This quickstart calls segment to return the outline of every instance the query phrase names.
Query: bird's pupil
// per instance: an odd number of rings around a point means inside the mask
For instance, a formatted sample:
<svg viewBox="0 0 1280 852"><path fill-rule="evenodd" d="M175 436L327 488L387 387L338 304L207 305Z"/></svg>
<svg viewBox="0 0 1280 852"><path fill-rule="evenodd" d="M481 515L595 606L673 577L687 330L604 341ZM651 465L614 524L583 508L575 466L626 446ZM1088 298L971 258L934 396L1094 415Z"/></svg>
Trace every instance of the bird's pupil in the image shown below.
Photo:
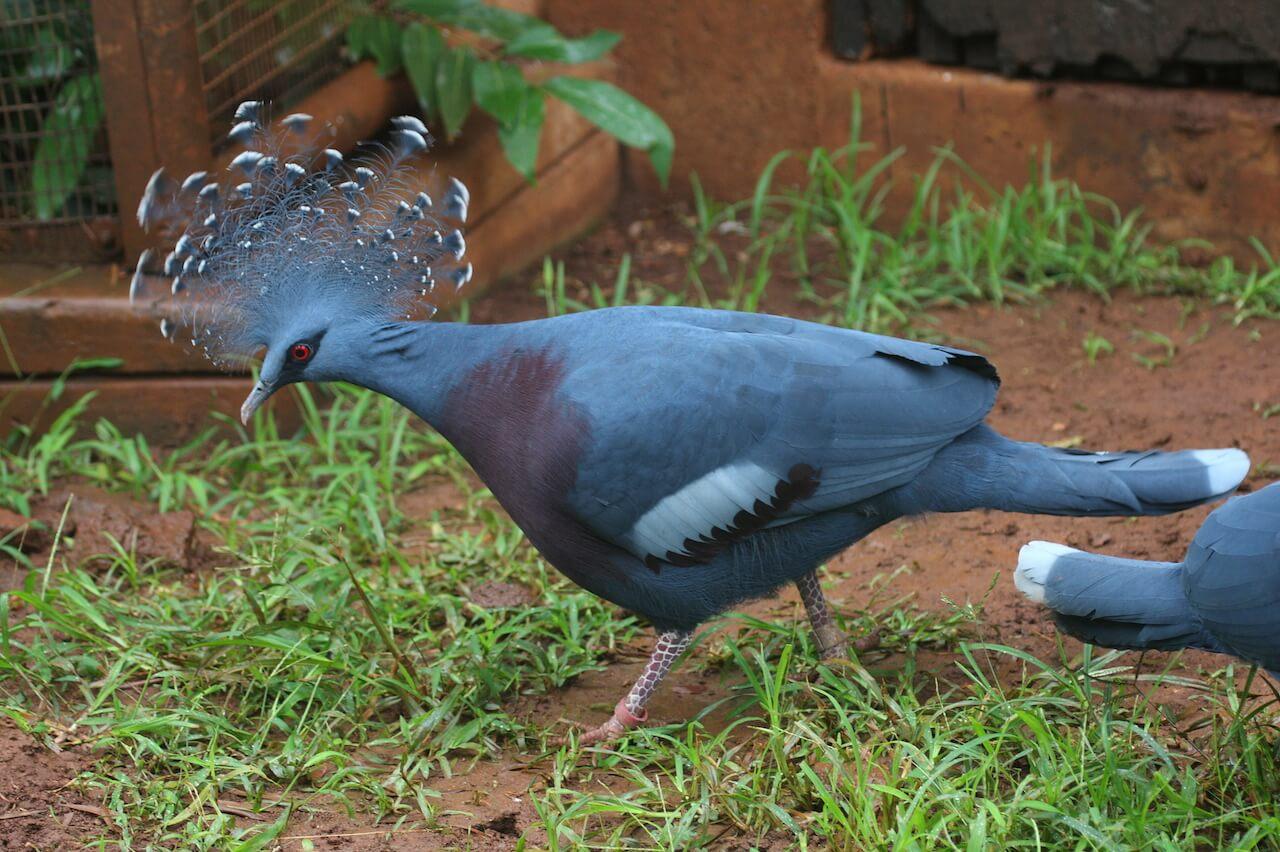
<svg viewBox="0 0 1280 852"><path fill-rule="evenodd" d="M309 358L311 352L310 347L304 344L296 344L293 349L293 356L295 360L303 361Z"/></svg>

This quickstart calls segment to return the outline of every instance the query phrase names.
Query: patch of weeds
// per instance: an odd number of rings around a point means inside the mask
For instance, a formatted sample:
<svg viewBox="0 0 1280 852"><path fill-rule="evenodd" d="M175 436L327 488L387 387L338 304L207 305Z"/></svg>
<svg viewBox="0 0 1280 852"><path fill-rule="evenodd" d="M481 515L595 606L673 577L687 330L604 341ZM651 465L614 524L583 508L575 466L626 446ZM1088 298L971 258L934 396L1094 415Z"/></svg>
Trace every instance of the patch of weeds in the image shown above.
<svg viewBox="0 0 1280 852"><path fill-rule="evenodd" d="M35 563L5 541L0 548L28 572L22 588L0 596L0 709L39 738L72 732L100 756L79 783L100 792L112 822L103 843L201 849L267 845L299 808L349 806L432 824L442 813L432 781L507 749L536 753L549 733L511 713L522 695L547 692L596 667L639 626L549 570L483 489L472 490L458 455L392 401L340 387L327 407L301 386L302 434L286 436L267 414L164 453L100 420L86 439L75 434L83 400L40 432L15 432L0 450L0 503L24 514L58 481L73 480L195 515L218 548L218 568L188 573L145 564L118 544L104 567L82 570L59 553ZM552 848L714 849L730 842L794 848L991 848L1267 847L1279 844L1276 699L1229 667L1206 684L1164 674L1134 678L1113 652L1047 663L1007 646L971 641L981 624L979 606L932 613L887 595L885 582L867 607L843 616L853 638L879 630L879 648L861 664L818 665L802 620L776 623L746 617L702 656L734 684L727 727L710 726L711 705L687 724L636 731L619 750L558 748L538 768L544 779L529 792L537 818L527 835ZM1150 247L1142 219L1049 174L1047 152L1024 187L995 191L945 149L918 182L908 216L896 230L880 226L894 154L868 165L856 110L849 146L809 153L799 189L776 190L773 176L790 153L771 160L749 200L722 206L696 188L688 284L698 304L755 310L774 275L789 275L829 321L878 330L900 327L939 305L1031 299L1054 285L1178 292L1232 304L1237 318L1280 315L1280 271L1259 245L1263 268L1242 272L1224 258L1203 269L1182 265L1178 247ZM635 279L627 256L611 289L592 285L583 300L566 296L563 265L544 264L542 287L549 315L625 303L676 304L687 298ZM458 483L463 501L409 537L402 496L436 477ZM1177 723L1133 684L1199 689L1204 712ZM485 609L466 594L477 577L532 586L531 604ZM925 649L960 653L942 673L920 663ZM237 828L235 808L264 814L264 823ZM1083 344L1090 361L1113 347L1097 336ZM944 200L944 168L968 181ZM1165 360L1177 353L1171 339L1147 334Z"/></svg>
<svg viewBox="0 0 1280 852"><path fill-rule="evenodd" d="M1266 420L1280 414L1280 403L1264 406L1260 404L1255 404L1254 409L1260 412L1261 419Z"/></svg>
<svg viewBox="0 0 1280 852"><path fill-rule="evenodd" d="M1131 353L1132 358L1137 362L1150 371L1171 365L1176 357L1178 349L1174 341L1162 333L1151 330L1133 329L1132 334L1133 338L1156 347L1160 350L1160 355L1150 356L1137 352Z"/></svg>
<svg viewBox="0 0 1280 852"><path fill-rule="evenodd" d="M550 257L544 258L541 279L536 288L537 293L544 299L548 316L559 316L568 313L625 305L678 305L684 302L680 295L632 277L631 272L631 257L629 253L623 255L612 288L603 288L596 282L588 284L586 301L572 298L566 294L565 267L563 261L553 262Z"/></svg>
<svg viewBox="0 0 1280 852"><path fill-rule="evenodd" d="M1185 341L1184 346L1192 346L1198 344L1207 338L1212 329L1212 321L1206 320Z"/></svg>
<svg viewBox="0 0 1280 852"><path fill-rule="evenodd" d="M1206 267L1185 262L1183 253L1213 248L1201 239L1160 246L1150 241L1151 226L1139 210L1124 212L1111 200L1052 174L1050 148L1029 162L1027 183L996 189L948 148L937 149L930 167L913 179L913 191L896 227L886 225L885 205L893 186L891 167L905 153L902 148L871 160L872 143L862 140L861 107L855 98L848 143L837 148L778 153L763 169L749 198L727 204L709 197L695 174L690 176L693 210L687 221L693 239L686 264L686 287L679 292L630 280L630 256L624 257L612 290L592 282L587 300L566 297L563 267L546 259L540 287L549 315L624 304L687 304L756 312L773 282L782 280L799 299L817 306L819 321L867 330L931 337L929 310L978 302L1031 302L1055 287L1081 287L1104 298L1118 289L1185 296L1180 327L1202 299L1232 306L1236 324L1253 317L1280 317L1280 267L1260 243L1252 240L1259 262L1242 270L1231 257L1220 257ZM776 175L784 163L802 162L804 176L798 186L777 186ZM1209 332L1206 324L1192 342Z"/></svg>
<svg viewBox="0 0 1280 852"><path fill-rule="evenodd" d="M269 843L294 812L346 806L432 825L444 814L433 781L507 749L537 754L549 734L510 712L521 695L552 690L594 667L638 626L551 572L482 490L423 526L409 549L399 497L431 477L460 477L461 459L392 403L367 392L338 389L327 411L301 387L305 431L287 438L267 415L233 439L209 434L166 455L100 421L89 438L77 438L71 421L0 455L0 480L31 502L44 484L71 477L171 508L196 509L207 532L221 542L219 568L191 573L139 563L125 546L91 572L57 556L31 566L22 588L0 596L0 709L39 738L75 737L99 756L77 783L100 795L111 822L99 844L207 849ZM846 664L818 664L802 617L773 623L745 616L691 662L715 665L732 688L725 727L710 725L711 704L689 723L635 731L619 749L561 748L545 756L529 794L536 816L524 840L551 848L711 849L732 842L788 848L934 848L965 838L979 846L1188 847L1267 846L1279 843L1275 698L1229 668L1206 684L1163 673L1136 678L1114 653L1044 663L1014 648L980 643L981 603L930 613L891 593L893 575L876 579L870 603L843 615L844 626L855 639L879 628L879 647ZM476 578L522 582L536 593L527 605L483 609L465 593ZM1204 712L1174 723L1133 684L1199 689ZM959 655L940 672L921 662L924 650ZM240 810L261 814L265 821L236 824Z"/></svg>
<svg viewBox="0 0 1280 852"><path fill-rule="evenodd" d="M1106 338L1092 331L1086 334L1082 342L1082 346L1088 363L1093 366L1100 356L1114 354L1114 345Z"/></svg>
<svg viewBox="0 0 1280 852"><path fill-rule="evenodd" d="M1251 691L1252 679L1239 690L1229 669L1208 695L1207 734L1195 738L1171 732L1154 702L1129 700L1116 683L1132 673L1115 652L1049 665L1011 647L986 643L961 644L956 674L944 680L875 677L859 666L818 666L811 676L800 677L799 647L762 638L733 644L733 666L744 677L742 714L720 732L696 722L683 729L634 733L624 751L559 754L552 765L545 793L534 800L551 848L717 849L726 839L778 848L1182 848L1270 844L1280 837L1280 822L1270 812L1269 797L1276 789L1275 727L1265 719L1277 701ZM1011 685L993 672L1011 664L1023 671ZM1141 682L1153 688L1179 679L1153 674Z"/></svg>
<svg viewBox="0 0 1280 852"><path fill-rule="evenodd" d="M1272 318L1280 317L1280 266L1259 240L1250 237L1250 244L1259 257L1262 265L1255 264L1244 270L1239 269L1231 257L1217 258L1207 271L1202 281L1196 280L1190 292L1202 292L1219 304L1229 304L1235 311L1234 322L1238 324L1255 317Z"/></svg>
<svg viewBox="0 0 1280 852"><path fill-rule="evenodd" d="M700 304L755 310L773 275L789 278L804 297L823 308L822 320L874 332L907 329L929 309L978 302L1027 301L1057 286L1080 287L1104 296L1118 289L1183 294L1233 306L1237 323L1252 317L1280 317L1280 267L1258 241L1251 242L1260 260L1243 270L1230 257L1220 257L1204 269L1184 262L1183 251L1212 248L1202 240L1161 246L1150 243L1151 226L1138 211L1122 212L1113 201L1052 174L1050 149L1031 161L1026 184L997 189L947 148L936 149L932 165L913 179L913 193L897 227L884 225L885 202L892 188L891 166L904 154L902 147L871 161L872 144L863 140L860 104L855 100L848 144L838 148L779 153L762 170L751 197L731 204L715 203L693 178L694 212L689 223L695 244L687 266L690 285ZM805 176L798 187L776 187L775 176L784 162L802 161Z"/></svg>

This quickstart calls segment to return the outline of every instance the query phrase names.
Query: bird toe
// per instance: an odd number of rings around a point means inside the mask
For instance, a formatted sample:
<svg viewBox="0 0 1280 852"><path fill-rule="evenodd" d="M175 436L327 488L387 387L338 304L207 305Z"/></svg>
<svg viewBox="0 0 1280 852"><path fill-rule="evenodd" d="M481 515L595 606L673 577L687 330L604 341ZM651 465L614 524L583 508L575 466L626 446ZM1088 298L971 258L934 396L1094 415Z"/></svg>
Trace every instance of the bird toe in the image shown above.
<svg viewBox="0 0 1280 852"><path fill-rule="evenodd" d="M613 715L605 722L593 728L575 721L567 720L571 727L579 731L576 738L578 746L591 745L616 740L628 731L641 725L647 720L648 714L643 710L637 714L628 709L624 699L618 703ZM552 746L561 747L571 743L571 735L551 739Z"/></svg>
<svg viewBox="0 0 1280 852"><path fill-rule="evenodd" d="M612 717L596 727L591 727L586 724L572 720L566 720L575 733L552 738L548 741L553 747L558 748L571 745L575 741L580 746L592 745L619 739L628 729L616 718Z"/></svg>

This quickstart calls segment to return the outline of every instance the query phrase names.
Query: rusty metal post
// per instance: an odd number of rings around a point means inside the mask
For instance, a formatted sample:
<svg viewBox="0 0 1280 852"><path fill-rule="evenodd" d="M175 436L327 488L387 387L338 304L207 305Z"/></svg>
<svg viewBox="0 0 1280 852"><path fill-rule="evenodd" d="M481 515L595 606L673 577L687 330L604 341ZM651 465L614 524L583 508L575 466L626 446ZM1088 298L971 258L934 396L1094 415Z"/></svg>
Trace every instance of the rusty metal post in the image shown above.
<svg viewBox="0 0 1280 852"><path fill-rule="evenodd" d="M110 147L120 208L122 239L128 264L151 242L135 220L137 205L150 174L162 164L178 176L207 167L211 157L209 123L203 89L192 4L187 0L92 0L93 15Z"/></svg>

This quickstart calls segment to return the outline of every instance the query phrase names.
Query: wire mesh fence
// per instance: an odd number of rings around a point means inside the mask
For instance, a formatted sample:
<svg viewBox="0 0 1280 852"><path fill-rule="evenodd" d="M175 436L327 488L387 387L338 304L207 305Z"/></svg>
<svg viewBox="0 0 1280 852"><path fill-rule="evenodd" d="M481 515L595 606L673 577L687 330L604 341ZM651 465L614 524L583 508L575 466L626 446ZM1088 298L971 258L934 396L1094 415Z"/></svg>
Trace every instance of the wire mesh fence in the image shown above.
<svg viewBox="0 0 1280 852"><path fill-rule="evenodd" d="M0 237L0 260L78 261L118 256L121 239L128 243L131 225L121 220L117 192L129 197L133 184L142 184L164 149L170 159L177 144L193 168L225 147L225 130L239 102L261 98L284 110L345 70L341 55L346 27L357 10L357 0L190 0L163 0L142 6L105 0L0 0ZM107 126L147 140L136 156L112 168ZM183 135L169 132L184 114L173 106L197 86L203 96L205 114ZM185 39L190 39L189 72L175 61ZM94 32L95 12L105 64L100 72ZM134 149L114 138L116 157L122 158ZM103 79L111 80L105 99L114 112L106 115ZM166 24L157 31L143 22Z"/></svg>
<svg viewBox="0 0 1280 852"><path fill-rule="evenodd" d="M351 0L195 0L194 8L203 84L215 149L224 146L225 129L238 103L247 99L266 99L283 108L339 74L343 68L339 55L345 30L355 8Z"/></svg>
<svg viewBox="0 0 1280 852"><path fill-rule="evenodd" d="M5 0L0 21L0 254L13 259L81 259L115 251L116 193L106 141L101 82L98 71L89 0Z"/></svg>

